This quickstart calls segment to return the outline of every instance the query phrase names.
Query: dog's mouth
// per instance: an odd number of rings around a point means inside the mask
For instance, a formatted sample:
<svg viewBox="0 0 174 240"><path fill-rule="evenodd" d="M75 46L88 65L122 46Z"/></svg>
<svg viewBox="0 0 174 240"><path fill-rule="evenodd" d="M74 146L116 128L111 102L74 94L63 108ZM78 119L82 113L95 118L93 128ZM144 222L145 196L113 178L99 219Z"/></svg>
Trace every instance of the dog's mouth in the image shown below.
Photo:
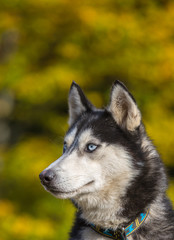
<svg viewBox="0 0 174 240"><path fill-rule="evenodd" d="M91 180L91 181L87 183L76 189L74 189L70 191L60 191L58 188L54 187L46 187L46 190L53 194L54 195L58 197L61 197L62 195L63 198L70 195L70 196L75 195L79 192L80 192L87 187L92 185L94 182L94 180Z"/></svg>

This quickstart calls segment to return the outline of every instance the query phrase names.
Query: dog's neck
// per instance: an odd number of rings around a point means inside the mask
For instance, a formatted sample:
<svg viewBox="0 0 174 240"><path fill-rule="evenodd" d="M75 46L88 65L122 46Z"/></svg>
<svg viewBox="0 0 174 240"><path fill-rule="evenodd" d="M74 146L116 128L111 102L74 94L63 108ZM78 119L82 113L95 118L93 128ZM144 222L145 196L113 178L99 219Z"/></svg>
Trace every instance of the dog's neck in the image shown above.
<svg viewBox="0 0 174 240"><path fill-rule="evenodd" d="M105 228L109 228L116 229L121 226L125 225L131 221L131 219L129 219L125 216L122 216L121 211L122 213L122 208L121 199L115 196L108 196L108 198L102 198L102 200L98 201L98 200L95 196L88 198L85 199L82 197L74 200L77 204L78 208L81 213L80 217L86 221L88 223L92 223L98 226Z"/></svg>
<svg viewBox="0 0 174 240"><path fill-rule="evenodd" d="M124 223L128 222L130 221L126 218L119 215L118 212L114 212L114 210L112 209L106 209L101 211L96 210L90 211L84 211L82 212L80 217L84 219L88 223L93 223L98 226L108 229L109 228L113 228L111 229L116 230L119 226L128 225Z"/></svg>
<svg viewBox="0 0 174 240"><path fill-rule="evenodd" d="M135 197L132 206L130 201L126 198L127 187L129 187L131 176L128 177L129 181L125 182L126 179L123 175L123 179L119 178L119 182L113 179L113 183L110 182L108 186L105 187L100 193L92 194L88 197L84 196L83 195L79 197L74 199L81 213L81 217L88 223L92 223L98 226L105 228L111 228L115 230L119 227L123 227L128 225L128 224L136 219L137 215L146 210L146 205L142 204L136 205L136 201L138 204L139 196L138 192L142 194L140 187L142 187L141 185L137 187ZM147 161L151 161L151 158L158 158L159 156L154 147L149 140L145 137L142 144L142 148L147 151ZM165 177L165 173L162 173L164 177L161 177L161 188L166 189ZM155 195L154 198L148 200L148 207L150 210L150 205L155 201ZM134 176L132 178L138 177L138 172L134 172ZM111 186L115 186L112 192L111 190ZM161 202L162 197L158 197ZM156 168L157 167L153 165L152 168ZM122 185L116 185L120 183ZM115 188L118 191L114 191ZM123 207L123 201L125 205ZM144 192L144 197L146 196ZM122 199L125 198L125 201ZM156 169L153 171L157 171Z"/></svg>
<svg viewBox="0 0 174 240"><path fill-rule="evenodd" d="M116 179L110 179L107 181L107 185L104 186L101 191L98 191L88 195L82 195L75 198L74 200L77 204L77 205L81 212L81 217L88 223L92 223L98 226L105 228L110 228L115 229L119 227L123 227L135 219L132 218L136 217L136 212L134 217L128 218L126 214L122 214L124 210L123 202L125 205L125 201L123 201L127 191L127 187L129 186L130 182L138 173L135 171L134 175L128 172L127 175L123 175L119 177L119 181ZM114 190L117 189L117 191Z"/></svg>
<svg viewBox="0 0 174 240"><path fill-rule="evenodd" d="M77 204L75 204L78 209L79 213L79 217L83 219L88 225L93 224L102 228L107 229L113 229L114 231L120 228L120 229L125 228L136 219L139 214L131 217L132 218L122 215L123 210L119 201L114 205L116 206L110 206L110 208L105 206L103 206L103 208L99 205L92 208L86 208L86 202L85 204L79 201L77 207ZM145 209L141 211L143 212L148 211L149 213L146 224L149 224L149 221L157 219L158 221L159 217L163 220L163 216L165 211L163 204L163 200L164 196L161 194L159 194L153 203L152 203ZM159 215L161 212L160 217Z"/></svg>

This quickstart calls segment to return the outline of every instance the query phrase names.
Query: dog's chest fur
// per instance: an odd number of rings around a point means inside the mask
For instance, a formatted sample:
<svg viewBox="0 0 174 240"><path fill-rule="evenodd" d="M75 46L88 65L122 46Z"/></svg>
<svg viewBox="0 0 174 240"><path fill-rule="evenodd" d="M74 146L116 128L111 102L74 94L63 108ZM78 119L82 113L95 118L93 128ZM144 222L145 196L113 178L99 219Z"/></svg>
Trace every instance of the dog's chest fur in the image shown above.
<svg viewBox="0 0 174 240"><path fill-rule="evenodd" d="M100 235L93 230L89 227L85 227L85 228L81 230L79 235L80 235L78 239L76 238L72 238L69 240L108 240L108 238L101 235ZM133 240L132 236L130 236L126 239L130 240ZM144 240L143 237L142 240Z"/></svg>
<svg viewBox="0 0 174 240"><path fill-rule="evenodd" d="M95 240L93 239L98 240L108 240L108 238L103 236L96 233L91 229L88 227L86 228L83 230L82 229L81 236L81 240ZM133 240L131 236L127 239L129 240Z"/></svg>
<svg viewBox="0 0 174 240"><path fill-rule="evenodd" d="M99 240L107 240L109 239L105 237L98 234L93 231L95 230L93 230L88 227L87 227L83 229L81 233L81 239L88 240L94 240L92 239Z"/></svg>

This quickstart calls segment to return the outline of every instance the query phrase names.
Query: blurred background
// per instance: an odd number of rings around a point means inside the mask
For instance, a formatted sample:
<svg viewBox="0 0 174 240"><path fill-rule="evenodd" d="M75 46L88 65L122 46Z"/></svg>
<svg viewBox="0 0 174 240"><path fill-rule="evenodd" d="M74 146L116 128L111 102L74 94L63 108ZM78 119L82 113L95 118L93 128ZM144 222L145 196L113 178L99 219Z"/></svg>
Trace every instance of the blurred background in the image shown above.
<svg viewBox="0 0 174 240"><path fill-rule="evenodd" d="M60 156L62 152L63 137L67 129L68 112L67 103L68 92L73 79L81 86L90 100L98 107L106 105L109 98L110 89L112 82L118 79L124 82L134 95L142 112L149 136L152 137L166 165L169 178L170 176L168 196L174 203L174 4L173 0L156 0L152 1L140 0L105 0L101 1L89 0L80 1L76 0L0 0L0 240L66 240L73 221L74 208L68 200L58 200L45 191L41 185L38 176L41 171Z"/></svg>

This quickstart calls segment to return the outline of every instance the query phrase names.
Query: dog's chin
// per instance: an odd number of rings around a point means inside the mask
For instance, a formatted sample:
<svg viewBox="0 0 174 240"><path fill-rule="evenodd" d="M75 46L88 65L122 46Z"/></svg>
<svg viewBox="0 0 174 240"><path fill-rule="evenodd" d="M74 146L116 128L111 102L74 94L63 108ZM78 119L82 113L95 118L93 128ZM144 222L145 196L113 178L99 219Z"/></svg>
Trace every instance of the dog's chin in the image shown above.
<svg viewBox="0 0 174 240"><path fill-rule="evenodd" d="M55 188L49 188L45 187L46 191L47 191L53 195L54 197L62 199L70 199L75 197L79 195L82 195L90 193L92 189L91 188L94 183L93 179L92 181L91 181L84 185L74 190L75 189L68 191L60 191L59 189Z"/></svg>

